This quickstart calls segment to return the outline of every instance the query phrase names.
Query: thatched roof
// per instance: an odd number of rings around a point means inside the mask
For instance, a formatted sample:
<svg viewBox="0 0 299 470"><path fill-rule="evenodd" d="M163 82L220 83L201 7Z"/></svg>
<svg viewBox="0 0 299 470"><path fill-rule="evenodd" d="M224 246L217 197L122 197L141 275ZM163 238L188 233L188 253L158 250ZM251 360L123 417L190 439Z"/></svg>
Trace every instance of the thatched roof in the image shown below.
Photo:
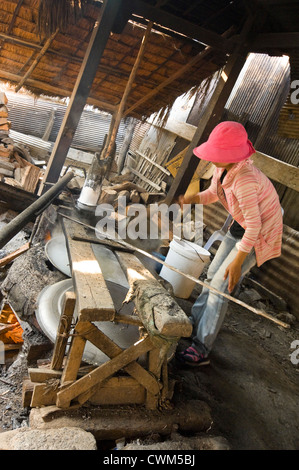
<svg viewBox="0 0 299 470"><path fill-rule="evenodd" d="M83 15L78 11L76 17L65 10L65 18L58 10L65 1L52 0L0 0L0 80L7 81L15 86L19 84L34 94L62 97L71 95L76 80L87 48L91 33L102 6L101 0L92 2L85 0L81 2L84 6ZM127 102L127 110L151 91L155 89L183 67L206 46L194 38L193 27L197 26L205 29L215 35L215 45L205 57L187 70L183 75L162 88L158 93L128 113L139 118L148 115L172 104L177 97L195 87L199 87L203 80L212 75L226 63L229 54L217 43L217 36L225 34L234 38L239 34L248 14L243 0L205 0L189 2L178 0L160 0L161 24L154 25L149 42ZM105 111L112 112L121 100L129 76L137 55L147 22L139 13L140 8L152 8L157 2L152 0L142 1L135 0L130 2L126 1L127 5L135 5L137 14L131 11L124 20L119 32L112 33L108 41L87 101ZM47 3L53 6L53 17L47 18L47 35L39 35L39 20L44 19L39 6ZM177 29L168 30L162 22L165 13L177 18ZM189 37L181 33L180 22L191 26ZM49 36L56 26L60 27L49 41ZM273 28L277 25L273 19ZM58 13L55 18L55 7ZM21 81L24 76L27 80Z"/></svg>

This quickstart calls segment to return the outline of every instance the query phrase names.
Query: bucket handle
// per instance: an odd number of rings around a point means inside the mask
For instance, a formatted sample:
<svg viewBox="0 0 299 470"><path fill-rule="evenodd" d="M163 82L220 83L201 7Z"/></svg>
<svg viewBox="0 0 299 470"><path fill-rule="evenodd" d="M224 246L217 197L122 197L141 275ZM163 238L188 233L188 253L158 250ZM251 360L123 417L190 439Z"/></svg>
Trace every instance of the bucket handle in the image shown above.
<svg viewBox="0 0 299 470"><path fill-rule="evenodd" d="M205 262L201 257L200 255L193 246L190 241L184 239L183 241L189 245L194 251L198 256L203 263L205 263ZM179 240L181 240L180 238L174 235L173 236L173 237Z"/></svg>

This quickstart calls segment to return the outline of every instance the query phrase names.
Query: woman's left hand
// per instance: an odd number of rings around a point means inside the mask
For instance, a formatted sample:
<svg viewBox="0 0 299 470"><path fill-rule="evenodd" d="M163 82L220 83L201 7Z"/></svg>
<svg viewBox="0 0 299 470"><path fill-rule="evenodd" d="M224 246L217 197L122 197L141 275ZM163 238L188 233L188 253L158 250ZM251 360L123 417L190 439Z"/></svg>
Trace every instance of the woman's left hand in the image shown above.
<svg viewBox="0 0 299 470"><path fill-rule="evenodd" d="M234 261L230 263L226 269L225 273L224 278L225 279L229 278L228 285L228 290L231 294L233 290L237 284L241 276L241 272L242 264Z"/></svg>

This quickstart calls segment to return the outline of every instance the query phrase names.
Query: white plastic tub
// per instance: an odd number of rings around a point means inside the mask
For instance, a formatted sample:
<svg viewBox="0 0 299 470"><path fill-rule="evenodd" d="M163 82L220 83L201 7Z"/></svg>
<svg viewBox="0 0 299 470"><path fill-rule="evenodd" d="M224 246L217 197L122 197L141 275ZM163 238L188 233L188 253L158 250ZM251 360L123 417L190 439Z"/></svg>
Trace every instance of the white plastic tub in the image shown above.
<svg viewBox="0 0 299 470"><path fill-rule="evenodd" d="M167 264L174 267L180 271L198 279L203 270L205 265L210 261L210 253L199 245L185 240L173 240L170 244L168 253L165 260ZM177 297L186 299L190 297L195 284L195 282L191 280L163 265L159 276L168 281L173 286L174 294Z"/></svg>

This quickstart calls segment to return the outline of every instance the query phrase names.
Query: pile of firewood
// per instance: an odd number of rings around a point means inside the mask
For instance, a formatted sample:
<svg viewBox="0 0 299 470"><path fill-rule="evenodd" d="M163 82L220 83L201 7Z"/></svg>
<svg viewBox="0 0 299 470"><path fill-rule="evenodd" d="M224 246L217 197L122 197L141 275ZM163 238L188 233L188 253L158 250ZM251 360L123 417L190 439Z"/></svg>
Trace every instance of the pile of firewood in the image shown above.
<svg viewBox="0 0 299 470"><path fill-rule="evenodd" d="M120 197L125 198L126 202L126 205L135 204L149 204L162 201L165 197L165 193L153 193L149 192L145 189L138 185L130 181L125 181L118 184L113 184L102 187L101 195L99 200L99 204L111 204L115 208L117 207L118 201Z"/></svg>
<svg viewBox="0 0 299 470"><path fill-rule="evenodd" d="M0 92L0 178L4 183L21 188L29 192L35 193L35 191L41 176L41 169L33 163L29 150L24 145L16 145L13 140L9 137L10 121L8 121L7 97L4 92Z"/></svg>

